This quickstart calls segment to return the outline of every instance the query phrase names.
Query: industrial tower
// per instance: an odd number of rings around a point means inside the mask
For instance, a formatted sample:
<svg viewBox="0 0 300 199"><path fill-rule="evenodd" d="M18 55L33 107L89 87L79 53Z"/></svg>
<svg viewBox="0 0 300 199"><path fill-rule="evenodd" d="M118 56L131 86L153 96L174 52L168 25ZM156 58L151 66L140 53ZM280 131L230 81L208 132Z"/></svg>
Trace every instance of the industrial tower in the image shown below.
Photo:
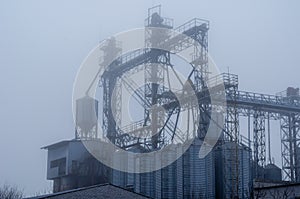
<svg viewBox="0 0 300 199"><path fill-rule="evenodd" d="M185 132L181 132L178 128L178 118L182 110L174 94L163 84L170 84L168 74L172 72L176 75L171 58L173 54L184 50L190 46L190 42L177 35L171 36L163 31L157 32L152 28L170 29L187 36L197 42L194 47L193 60L190 64L187 80L181 84L188 83L192 85L198 99L199 110L190 115L197 117L199 124L195 132L197 140L201 143L205 137L210 121L212 108L207 84L214 82L217 88L220 82L224 83L227 106L225 116L225 124L222 131L222 135L216 147L216 156L220 157L218 161L222 167L219 176L212 176L222 180L222 198L246 198L245 188L243 187L245 170L247 170L249 192L251 192L251 183L253 178L264 178L264 167L272 161L269 153L267 163L266 145L268 132L268 142L270 138L270 120L276 120L280 121L282 151L282 162L283 180L295 182L300 182L300 105L299 89L288 88L286 92L276 95L262 94L238 90L238 76L233 74L225 73L215 77L210 77L208 69L208 38L209 22L198 18L193 19L174 29L173 19L162 17L160 6L156 6L148 10L148 16L145 22L145 47L123 55L119 44L112 38L108 40L107 49L103 47L104 52L113 52L113 55L105 54L102 60L105 64L112 56L118 55L119 57L111 63L100 79L103 90L103 118L102 127L107 138L115 145L125 150L143 149L143 153L158 150L172 144L175 139L185 139ZM76 123L76 140L98 139L97 129L98 109L98 101L87 96L78 101ZM144 117L139 121L122 127L120 123L121 114L122 86L134 93L133 98L144 108ZM145 69L145 86L141 87L135 85L127 76L141 69ZM240 137L240 117L246 117L248 122L248 137ZM140 134L146 134L152 131L158 134L141 139L134 136L132 132ZM158 45L166 45L172 41L169 51L158 49L151 47ZM163 107L166 111L163 120L158 109L152 109L156 107ZM250 126L253 130L253 138L250 137ZM88 116L90 112L96 112L92 117ZM187 152L192 154L193 148ZM176 167L178 171L179 159Z"/></svg>

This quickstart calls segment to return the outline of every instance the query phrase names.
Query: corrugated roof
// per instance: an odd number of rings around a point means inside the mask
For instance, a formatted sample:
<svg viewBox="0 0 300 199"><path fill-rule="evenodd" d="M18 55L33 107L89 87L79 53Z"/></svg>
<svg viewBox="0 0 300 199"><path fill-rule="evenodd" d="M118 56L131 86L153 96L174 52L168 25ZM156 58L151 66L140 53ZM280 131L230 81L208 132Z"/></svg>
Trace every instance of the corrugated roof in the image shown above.
<svg viewBox="0 0 300 199"><path fill-rule="evenodd" d="M114 185L108 184L100 184L102 185L97 185L88 187L75 189L57 193L34 197L28 198L26 199L47 199L45 198L54 199L124 199L128 198L133 199L143 199L150 198L139 194L135 193L120 187Z"/></svg>

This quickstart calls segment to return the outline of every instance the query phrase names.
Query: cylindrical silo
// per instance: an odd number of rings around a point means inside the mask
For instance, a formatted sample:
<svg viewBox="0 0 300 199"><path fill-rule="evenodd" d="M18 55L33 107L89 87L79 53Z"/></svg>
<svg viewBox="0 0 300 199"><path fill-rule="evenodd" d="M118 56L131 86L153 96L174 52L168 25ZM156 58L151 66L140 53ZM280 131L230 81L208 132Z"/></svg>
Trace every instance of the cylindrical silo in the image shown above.
<svg viewBox="0 0 300 199"><path fill-rule="evenodd" d="M86 96L77 100L76 101L76 139L83 138L96 138L97 136L97 132L98 112L98 101L95 99L88 96Z"/></svg>
<svg viewBox="0 0 300 199"><path fill-rule="evenodd" d="M237 193L234 193L236 189L236 183L238 183L238 198L242 198L241 199L250 197L250 187L252 182L250 164L250 157L251 153L250 149L246 146L242 145L238 145L233 142L227 142L222 145L217 146L214 151L215 151L216 173L216 197L222 199L231 198ZM238 178L236 178L236 172L238 172ZM236 154L239 156L236 159Z"/></svg>

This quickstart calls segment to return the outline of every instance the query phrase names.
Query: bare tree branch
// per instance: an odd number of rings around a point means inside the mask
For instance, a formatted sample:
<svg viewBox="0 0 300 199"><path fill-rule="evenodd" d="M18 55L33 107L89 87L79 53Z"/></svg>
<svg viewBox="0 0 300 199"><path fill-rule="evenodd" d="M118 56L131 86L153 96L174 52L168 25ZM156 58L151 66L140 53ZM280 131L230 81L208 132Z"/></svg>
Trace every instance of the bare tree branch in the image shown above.
<svg viewBox="0 0 300 199"><path fill-rule="evenodd" d="M0 198L3 199L21 199L23 196L23 192L16 187L17 186L11 186L6 184L1 187L0 188Z"/></svg>

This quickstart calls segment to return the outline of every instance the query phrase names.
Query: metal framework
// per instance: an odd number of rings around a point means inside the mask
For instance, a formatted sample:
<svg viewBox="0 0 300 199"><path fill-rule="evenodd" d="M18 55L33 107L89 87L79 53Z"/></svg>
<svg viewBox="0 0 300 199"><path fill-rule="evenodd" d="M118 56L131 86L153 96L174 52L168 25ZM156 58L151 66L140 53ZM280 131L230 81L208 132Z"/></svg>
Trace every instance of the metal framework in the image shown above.
<svg viewBox="0 0 300 199"><path fill-rule="evenodd" d="M300 133L299 135L300 129L300 115L294 113L290 113L286 115L282 115L280 120L281 122L281 131L282 153L282 162L283 166L282 168L284 172L285 176L285 179L298 182L300 181L300 164L299 160L300 156Z"/></svg>
<svg viewBox="0 0 300 199"><path fill-rule="evenodd" d="M158 31L152 28L156 28L173 29L173 19L165 18L160 17L160 6L149 8L148 17L145 21L146 28L145 39L145 43L146 49L140 49L122 56L110 65L107 71L103 74L102 79L104 107L103 110L103 128L106 133L108 139L112 142L123 148L129 148L135 145L140 145L149 150L153 150L162 147L168 143L166 135L172 140L176 138L182 140L184 133L177 128L178 119L181 107L176 103L170 104L175 98L169 95L173 93L168 93L164 86L166 73L170 71L174 71L171 61L170 51L151 48L151 46L166 45L174 53L181 51L191 46L191 42L176 35L172 37L167 36L163 31ZM208 60L207 56L208 44L207 33L209 25L207 20L194 19L175 29L179 33L184 34L192 38L202 45L199 49L199 45L195 45L193 56L193 62L191 64L193 69L189 75L189 79L194 78L194 82L195 88L199 91L204 88L207 80L207 68ZM121 129L112 116L111 103L116 103L112 106L120 106L120 104L113 101L112 91L120 78L127 89L134 92L134 98L144 107L145 113L144 120ZM134 73L143 64L145 71L145 88L134 87L134 82L130 81L130 78L126 78L126 73ZM150 140L136 138L128 134L126 130L130 129L136 131L140 129L147 132L149 124L152 132L157 132L159 127L163 127L157 134L153 135ZM171 105L164 117L165 123L161 123L161 116L155 108L157 106L162 106L167 104ZM202 117L202 123L203 129L199 131L199 135L206 131L208 124L208 118ZM201 111L206 113L209 108L209 104L201 104ZM161 124L161 126L156 126L152 124ZM138 132L143 134L146 132Z"/></svg>
<svg viewBox="0 0 300 199"><path fill-rule="evenodd" d="M254 173L256 176L256 178L260 178L261 179L264 177L262 171L259 167L263 168L265 167L266 159L266 146L265 127L265 118L264 113L263 113L258 110L256 110L253 116L253 133L254 153Z"/></svg>
<svg viewBox="0 0 300 199"><path fill-rule="evenodd" d="M164 86L166 76L172 68L170 51L151 48L154 43L160 43L168 46L173 53L179 52L189 47L191 42L175 36L166 38L163 34L159 36L160 40L153 40L153 35L162 33L153 32L152 27L173 29L173 20L161 17L160 7L152 7L148 13L148 17L145 21L146 27L146 49L140 49L121 56L110 65L101 78L103 89L103 129L108 139L116 145L125 149L138 145L143 147L147 151L156 150L168 144L167 137L171 140L176 139L184 139L184 133L177 128L178 116L184 107L180 107L178 102L173 93L169 93ZM235 142L237 148L232 152L230 168L232 170L230 184L226 185L231 187L233 198L239 195L239 174L238 147L240 143L239 126L239 117L253 118L253 138L254 176L259 177L263 175L258 170L266 165L266 146L265 125L266 115L268 119L281 120L281 135L283 170L285 180L300 181L300 98L296 97L268 95L238 90L238 76L227 73L208 79L208 34L209 24L207 20L194 19L173 30L193 38L200 46L195 45L192 64L193 69L187 80L193 82L198 100L200 110L192 115L200 114L197 135L200 139L204 137L208 127L211 106L207 89L207 84L222 80L226 89L227 111L223 137L225 141ZM122 93L116 92L118 96L113 95L113 89L123 84L126 89L134 91L134 97L144 108L144 119L136 123L121 128L119 122L114 120L113 111L120 112L121 103L112 99L116 96L119 100ZM143 66L145 70L145 88L140 88L130 81L126 74L133 73ZM160 128L159 133L149 138L142 139L135 137L128 133L139 130L156 132ZM163 122L159 122L159 111L153 107L162 106L166 111ZM111 52L120 53L119 48L115 45L115 49ZM115 102L116 110L112 110L111 102ZM151 126L147 129L150 123L160 124L161 126Z"/></svg>
<svg viewBox="0 0 300 199"><path fill-rule="evenodd" d="M231 177L229 185L227 184L226 186L231 188L232 198L238 197L240 191L239 188L239 149L238 151L239 143L239 122L237 106L236 101L236 91L237 87L232 87L233 89L231 90L234 94L233 98L234 102L232 107L227 108L227 114L225 122L225 124L227 127L227 132L230 136L230 141L235 143L235 150L230 150L231 155L230 156L230 163L227 167L229 167L231 171ZM226 167L225 169L226 172Z"/></svg>

